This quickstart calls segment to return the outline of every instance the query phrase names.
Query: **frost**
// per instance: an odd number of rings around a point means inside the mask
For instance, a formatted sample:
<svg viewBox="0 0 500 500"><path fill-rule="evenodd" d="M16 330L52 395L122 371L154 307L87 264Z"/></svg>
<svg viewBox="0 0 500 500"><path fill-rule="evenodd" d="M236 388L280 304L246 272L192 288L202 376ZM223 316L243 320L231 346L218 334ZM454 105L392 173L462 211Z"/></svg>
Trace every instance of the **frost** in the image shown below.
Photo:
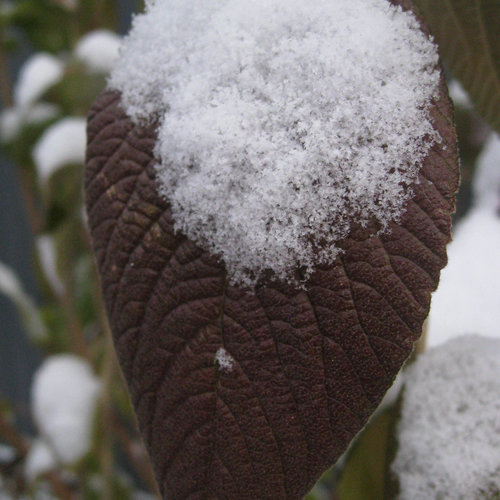
<svg viewBox="0 0 500 500"><path fill-rule="evenodd" d="M93 71L105 73L111 71L118 56L121 38L113 32L106 30L95 30L85 35L78 43L75 49L75 53L76 57L86 64Z"/></svg>
<svg viewBox="0 0 500 500"><path fill-rule="evenodd" d="M19 77L14 90L14 102L16 106L25 107L34 103L48 89L62 78L64 71L64 65L58 58L46 53L37 53L27 60L21 69Z"/></svg>
<svg viewBox="0 0 500 500"><path fill-rule="evenodd" d="M422 355L406 370L401 422L397 428L399 447L392 469L399 477L401 491L399 499L405 500L497 498L500 493L500 398L500 340L470 336L455 339Z"/></svg>
<svg viewBox="0 0 500 500"><path fill-rule="evenodd" d="M49 471L55 467L57 463L57 461L53 451L43 439L36 439L31 445L25 460L24 467L24 472L25 476L28 481L34 481L39 476Z"/></svg>
<svg viewBox="0 0 500 500"><path fill-rule="evenodd" d="M456 335L475 332L492 337L499 337L500 311L499 303L500 291L500 261L499 257L500 239L500 139L497 134L492 134L479 158L473 185L474 191L473 205L466 218L459 223L454 233L454 239L448 247L448 264L441 274L439 287L433 296L429 320L428 345L437 345Z"/></svg>
<svg viewBox="0 0 500 500"><path fill-rule="evenodd" d="M217 350L215 357L215 360L221 370L231 372L233 368L234 364L234 358L222 347Z"/></svg>
<svg viewBox="0 0 500 500"><path fill-rule="evenodd" d="M33 158L41 181L46 182L51 175L57 170L62 167L70 164L83 163L85 159L86 139L86 120L82 117L72 117L62 119L51 126L46 130L33 149Z"/></svg>
<svg viewBox="0 0 500 500"><path fill-rule="evenodd" d="M35 374L32 389L32 409L34 418L42 436L46 439L55 453L59 461L70 464L82 458L89 449L90 445L92 420L100 387L99 381L94 376L90 367L86 361L73 355L59 355L53 356L46 360Z"/></svg>
<svg viewBox="0 0 500 500"><path fill-rule="evenodd" d="M348 235L353 223L365 224L374 218L382 229L401 216L412 191L407 188L414 180L432 142L439 139L430 122L428 108L438 89L437 48L421 31L414 16L382 0L216 0L212 1L150 0L145 15L137 17L110 80L110 86L122 92L122 101L129 115L138 122L159 119L157 147L159 190L171 203L177 228L214 254L221 255L234 282L252 283L268 268L279 277L292 279L294 270L301 266L306 275L318 264L332 262L339 252L338 241Z"/></svg>

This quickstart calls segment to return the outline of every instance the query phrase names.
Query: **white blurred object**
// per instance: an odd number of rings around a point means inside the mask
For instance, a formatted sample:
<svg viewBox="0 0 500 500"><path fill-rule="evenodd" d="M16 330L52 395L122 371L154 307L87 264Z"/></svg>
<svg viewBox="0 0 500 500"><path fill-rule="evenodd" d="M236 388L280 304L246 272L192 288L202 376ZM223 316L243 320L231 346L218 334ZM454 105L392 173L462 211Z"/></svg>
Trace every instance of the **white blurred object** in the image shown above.
<svg viewBox="0 0 500 500"><path fill-rule="evenodd" d="M35 54L26 61L22 67L16 84L14 90L14 102L17 107L25 107L34 103L49 88L56 83L62 78L64 71L64 63L56 57L46 53L41 52Z"/></svg>
<svg viewBox="0 0 500 500"><path fill-rule="evenodd" d="M449 94L455 105L467 109L472 109L472 103L467 92L463 87L458 80L454 79L449 83L448 88Z"/></svg>
<svg viewBox="0 0 500 500"><path fill-rule="evenodd" d="M58 121L46 130L33 149L33 157L41 182L45 183L52 174L57 170L62 167L70 164L83 163L85 159L86 141L86 120L82 117L69 117Z"/></svg>
<svg viewBox="0 0 500 500"><path fill-rule="evenodd" d="M492 134L486 144L479 158L474 181L474 195L473 206L467 215L457 226L453 234L453 239L448 248L448 266L441 272L440 284L432 299L427 340L429 346L438 345L455 336L467 333L477 333L490 337L499 337L500 311L500 260L499 256L500 242L500 139L497 134Z"/></svg>
<svg viewBox="0 0 500 500"><path fill-rule="evenodd" d="M404 372L405 389L403 395L401 419L397 428L398 450L391 468L399 478L400 488L399 500L418 500L439 499L443 500L497 498L500 491L500 381L500 339L492 339L476 336L463 336L422 354Z"/></svg>
<svg viewBox="0 0 500 500"><path fill-rule="evenodd" d="M32 409L34 418L42 436L52 447L59 461L66 464L74 463L83 457L90 449L92 422L100 389L100 383L85 360L73 355L65 354L50 357L42 365L35 374L32 387Z"/></svg>
<svg viewBox="0 0 500 500"><path fill-rule="evenodd" d="M46 330L37 308L33 300L25 291L20 281L14 271L8 266L0 261L0 292L9 298L16 307L20 315L31 338L35 340L40 340L46 336Z"/></svg>
<svg viewBox="0 0 500 500"><path fill-rule="evenodd" d="M37 238L36 242L40 263L43 271L54 292L58 295L62 295L64 292L64 286L57 271L56 258L56 252L53 238L48 235L42 235Z"/></svg>
<svg viewBox="0 0 500 500"><path fill-rule="evenodd" d="M56 466L57 462L54 452L46 442L42 439L38 438L33 441L26 457L24 464L24 472L25 476L28 481L34 481L39 476L51 470Z"/></svg>
<svg viewBox="0 0 500 500"><path fill-rule="evenodd" d="M121 42L121 38L116 34L107 30L96 30L88 33L80 39L75 49L75 53L76 57L86 64L93 71L105 73L111 71L118 56Z"/></svg>
<svg viewBox="0 0 500 500"><path fill-rule="evenodd" d="M57 116L59 109L56 105L41 102L27 108L8 108L0 113L0 142L9 142L15 139L18 135L23 127L27 125L35 125L49 120Z"/></svg>

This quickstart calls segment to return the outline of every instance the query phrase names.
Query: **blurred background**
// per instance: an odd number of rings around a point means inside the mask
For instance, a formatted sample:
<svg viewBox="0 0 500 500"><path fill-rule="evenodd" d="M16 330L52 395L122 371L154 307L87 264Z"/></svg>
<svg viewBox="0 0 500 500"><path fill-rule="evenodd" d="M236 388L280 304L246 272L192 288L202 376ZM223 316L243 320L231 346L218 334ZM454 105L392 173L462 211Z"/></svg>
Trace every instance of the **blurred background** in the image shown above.
<svg viewBox="0 0 500 500"><path fill-rule="evenodd" d="M157 494L149 462L135 428L135 421L112 349L86 229L81 186L85 146L85 113L103 87L118 51L121 36L129 30L133 13L143 9L141 0L0 0L0 445L0 499L20 498L153 499ZM474 207L496 189L495 203L488 208L495 219L480 218L469 232L480 225L482 234L500 235L498 215L500 192L497 166L500 161L499 140L479 117L458 82L450 79L450 94L454 99L462 165L462 184L454 223L473 216ZM397 411L394 398L370 425L342 463L327 473L307 498L318 500L379 498L388 473L388 445ZM427 340L430 346L444 342L447 332L460 333L450 321L458 299L476 286L472 277L460 282L461 269L477 257L457 241L454 269L432 311ZM499 312L484 309L482 317L491 322L491 335L495 335ZM500 283L500 271L490 262L485 268L491 282ZM474 182L476 165L482 164L483 182ZM483 247L498 248L499 244L485 241ZM468 321L456 316L456 324L461 327ZM482 277L476 288L489 287ZM488 323L480 333L490 335ZM498 297L500 293L492 290L489 296Z"/></svg>

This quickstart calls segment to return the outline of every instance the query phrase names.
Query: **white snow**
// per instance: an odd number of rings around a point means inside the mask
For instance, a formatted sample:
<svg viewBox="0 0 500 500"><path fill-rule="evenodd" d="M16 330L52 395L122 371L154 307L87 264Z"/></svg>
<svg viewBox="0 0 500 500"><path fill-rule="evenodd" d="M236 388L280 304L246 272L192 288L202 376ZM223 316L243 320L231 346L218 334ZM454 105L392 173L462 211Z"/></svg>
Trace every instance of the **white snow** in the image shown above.
<svg viewBox="0 0 500 500"><path fill-rule="evenodd" d="M12 268L1 262L0 263L0 292L4 294L13 299L17 297L22 296L24 293L22 286L17 276Z"/></svg>
<svg viewBox="0 0 500 500"><path fill-rule="evenodd" d="M463 87L457 79L452 79L448 86L449 94L455 105L467 109L472 109L472 103L469 96L467 92Z"/></svg>
<svg viewBox="0 0 500 500"><path fill-rule="evenodd" d="M473 336L466 336L451 340L446 344L430 350L419 357L406 371L401 420L397 430L399 446L392 469L399 477L401 491L399 500L419 500L438 499L443 500L497 498L500 492L500 340Z"/></svg>
<svg viewBox="0 0 500 500"><path fill-rule="evenodd" d="M50 235L46 234L38 237L36 241L36 247L37 247L40 264L46 278L53 290L58 295L62 295L64 292L64 286L61 280L57 269L56 260L56 251L53 238Z"/></svg>
<svg viewBox="0 0 500 500"><path fill-rule="evenodd" d="M70 464L75 462L86 454L90 446L92 421L101 384L93 374L90 366L85 360L73 355L65 354L50 357L43 363L34 376L31 395L33 416L41 435L46 439L55 453L60 462Z"/></svg>
<svg viewBox="0 0 500 500"><path fill-rule="evenodd" d="M12 268L1 262L0 263L0 293L3 294L13 302L25 324L27 331L32 338L38 341L46 336L46 330L38 310L33 300L25 291L18 277Z"/></svg>
<svg viewBox="0 0 500 500"><path fill-rule="evenodd" d="M448 266L441 272L440 284L432 299L427 340L429 346L438 345L455 336L467 333L478 333L485 336L500 337L500 263L499 253L500 245L500 140L497 134L492 134L479 158L474 183L474 196L473 207L465 218L456 226L452 243L448 247Z"/></svg>
<svg viewBox="0 0 500 500"><path fill-rule="evenodd" d="M17 138L23 127L27 125L36 125L47 121L57 116L59 109L56 105L41 102L33 105L27 108L12 107L5 110L0 113L0 142L9 142Z"/></svg>
<svg viewBox="0 0 500 500"><path fill-rule="evenodd" d="M47 53L40 52L35 54L28 59L22 67L16 84L14 88L14 102L17 107L25 107L34 103L48 89L62 78L64 71L64 64L61 60Z"/></svg>
<svg viewBox="0 0 500 500"><path fill-rule="evenodd" d="M6 465L14 461L17 455L17 454L16 450L12 447L11 446L0 443L0 465Z"/></svg>
<svg viewBox="0 0 500 500"><path fill-rule="evenodd" d="M215 356L215 360L221 370L231 372L233 368L234 364L234 360L232 356L221 346L217 351Z"/></svg>
<svg viewBox="0 0 500 500"><path fill-rule="evenodd" d="M107 30L96 30L86 34L81 38L75 48L75 53L76 57L86 64L93 71L105 73L111 71L118 56L121 39L117 34Z"/></svg>
<svg viewBox="0 0 500 500"><path fill-rule="evenodd" d="M47 129L33 148L33 159L35 163L39 177L43 184L53 173L60 168L70 164L78 164L83 163L85 159L86 141L86 120L82 117L69 117L58 121Z"/></svg>
<svg viewBox="0 0 500 500"><path fill-rule="evenodd" d="M55 468L57 464L57 460L53 450L50 447L43 439L38 438L33 441L30 447L24 463L24 475L28 481L34 481L39 476Z"/></svg>
<svg viewBox="0 0 500 500"><path fill-rule="evenodd" d="M439 139L429 120L428 107L438 88L437 49L421 31L414 16L381 0L223 0L210 1L149 0L146 14L136 18L110 79L110 86L122 92L122 100L129 115L136 121L160 120L157 148L159 191L171 202L177 229L223 259L233 281L251 284L268 268L281 278L294 279L294 271L301 266L306 276L319 263L331 262L339 253L337 242L348 234L353 221L363 224L375 217L382 228L400 217L411 192L406 188L415 178L432 142Z"/></svg>

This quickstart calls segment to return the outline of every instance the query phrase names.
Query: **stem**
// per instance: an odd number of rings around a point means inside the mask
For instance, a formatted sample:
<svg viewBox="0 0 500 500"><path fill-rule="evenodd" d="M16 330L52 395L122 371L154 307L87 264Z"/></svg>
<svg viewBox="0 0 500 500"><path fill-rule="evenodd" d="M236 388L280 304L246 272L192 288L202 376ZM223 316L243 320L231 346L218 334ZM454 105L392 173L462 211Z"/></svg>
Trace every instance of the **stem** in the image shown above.
<svg viewBox="0 0 500 500"><path fill-rule="evenodd" d="M11 86L10 82L9 73L7 70L5 53L0 46L0 94L2 102L5 108L13 106L13 95ZM0 39L0 43L4 40Z"/></svg>
<svg viewBox="0 0 500 500"><path fill-rule="evenodd" d="M24 438L17 430L14 425L6 420L5 416L0 413L0 436L11 446L16 449L19 455L24 458L27 454L29 450L29 446ZM44 475L49 482L54 493L62 500L72 500L74 497L71 490L55 472L50 472Z"/></svg>
<svg viewBox="0 0 500 500"><path fill-rule="evenodd" d="M101 494L103 500L112 500L112 491L111 484L113 476L112 428L111 386L113 371L113 353L112 349L109 329L105 332L107 347L106 345L101 378L102 382L101 405L101 432L100 461L103 478L103 488Z"/></svg>
<svg viewBox="0 0 500 500"><path fill-rule="evenodd" d="M140 453L137 453L137 443L134 443L127 430L116 415L113 415L113 427L117 435L119 441L134 467L134 469L145 483L149 486L151 492L153 492L159 499L161 496L148 458L142 448Z"/></svg>

